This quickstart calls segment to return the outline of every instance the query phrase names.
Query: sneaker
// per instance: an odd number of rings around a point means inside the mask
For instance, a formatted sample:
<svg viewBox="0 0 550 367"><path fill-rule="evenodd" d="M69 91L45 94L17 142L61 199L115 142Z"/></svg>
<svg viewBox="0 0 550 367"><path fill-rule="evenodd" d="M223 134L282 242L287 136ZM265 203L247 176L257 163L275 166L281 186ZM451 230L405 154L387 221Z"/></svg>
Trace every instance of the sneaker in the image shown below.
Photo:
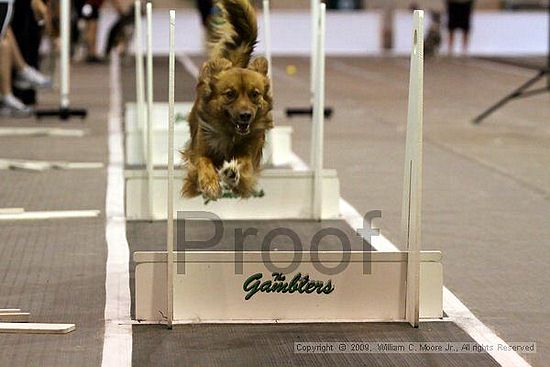
<svg viewBox="0 0 550 367"><path fill-rule="evenodd" d="M11 94L5 96L1 99L0 106L0 115L4 116L17 117L30 117L33 112L32 108L24 104L17 98Z"/></svg>
<svg viewBox="0 0 550 367"><path fill-rule="evenodd" d="M41 88L51 88L52 84L51 79L32 67L27 66L17 73L16 78L14 84L19 87L27 86ZM19 88L22 89L29 89L27 88Z"/></svg>

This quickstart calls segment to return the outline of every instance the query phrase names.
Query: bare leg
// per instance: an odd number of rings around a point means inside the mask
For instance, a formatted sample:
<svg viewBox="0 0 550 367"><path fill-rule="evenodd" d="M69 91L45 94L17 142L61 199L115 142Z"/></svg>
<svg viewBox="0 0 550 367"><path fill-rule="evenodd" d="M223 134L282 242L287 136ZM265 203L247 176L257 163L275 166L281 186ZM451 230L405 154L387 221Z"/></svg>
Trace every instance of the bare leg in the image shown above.
<svg viewBox="0 0 550 367"><path fill-rule="evenodd" d="M0 41L0 93L4 96L12 94L11 83L11 78L12 62L10 42L7 36Z"/></svg>
<svg viewBox="0 0 550 367"><path fill-rule="evenodd" d="M454 43L455 35L454 30L450 30L452 31L449 31L448 45L448 51L449 55L453 55L454 51Z"/></svg>
<svg viewBox="0 0 550 367"><path fill-rule="evenodd" d="M468 31L464 31L463 35L462 50L463 54L467 54L469 46L469 33Z"/></svg>
<svg viewBox="0 0 550 367"><path fill-rule="evenodd" d="M17 98L13 96L11 87L12 81L11 75L14 64L14 52L13 47L15 43L10 39L7 32L5 37L0 42L0 82L1 104L1 111L2 115L7 115L17 117L26 117L30 116L33 109L25 105ZM19 52L18 48L15 52Z"/></svg>
<svg viewBox="0 0 550 367"><path fill-rule="evenodd" d="M97 39L97 32L98 24L97 20L93 19L91 19L86 22L86 42L88 50L88 57L92 56L96 56L97 51L96 47Z"/></svg>
<svg viewBox="0 0 550 367"><path fill-rule="evenodd" d="M6 32L6 37L10 43L10 47L12 60L14 68L19 71L23 70L27 65L20 51L19 47L11 29L11 28Z"/></svg>

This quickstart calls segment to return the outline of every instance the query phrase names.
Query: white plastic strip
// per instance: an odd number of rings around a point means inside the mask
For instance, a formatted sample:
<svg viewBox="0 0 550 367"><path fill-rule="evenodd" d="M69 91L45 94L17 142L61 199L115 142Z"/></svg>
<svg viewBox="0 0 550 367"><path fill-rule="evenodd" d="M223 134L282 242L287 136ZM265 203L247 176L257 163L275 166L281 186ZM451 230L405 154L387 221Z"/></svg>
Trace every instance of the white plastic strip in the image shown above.
<svg viewBox="0 0 550 367"><path fill-rule="evenodd" d="M174 287L174 237L173 233L174 229L174 197L173 193L174 189L174 134L175 114L174 110L175 100L175 10L170 10L169 45L169 77L168 81L169 111L168 144L168 173L167 204L167 324L169 328L172 328L174 317L173 293Z"/></svg>
<svg viewBox="0 0 550 367"><path fill-rule="evenodd" d="M0 215L5 214L19 214L24 212L24 208L0 208ZM0 309L0 312L7 310L5 309Z"/></svg>
<svg viewBox="0 0 550 367"><path fill-rule="evenodd" d="M136 0L134 3L135 29L135 43L134 47L135 53L136 91L136 98L138 126L142 129L146 129L145 118L145 86L144 75L143 52L143 39L141 5L141 0ZM144 148L144 161L147 162L146 150ZM146 147L146 142L144 138L143 146Z"/></svg>
<svg viewBox="0 0 550 367"><path fill-rule="evenodd" d="M407 277L406 318L412 326L418 327L419 323L420 265L422 206L422 162L423 104L423 71L424 65L423 61L424 39L424 12L420 10L415 10L413 16L412 49L410 63L409 101L408 108L406 147L406 154L404 172L404 181L402 203L402 229L408 254Z"/></svg>
<svg viewBox="0 0 550 367"><path fill-rule="evenodd" d="M154 220L153 208L154 208L153 174L153 143L153 111L154 107L153 102L153 48L152 41L153 37L152 30L152 3L148 2L146 5L146 59L147 99L147 108L146 129L141 129L145 134L146 148L145 157L146 155L147 184L147 196L149 219Z"/></svg>
<svg viewBox="0 0 550 367"><path fill-rule="evenodd" d="M99 217L100 211L98 210L62 210L58 211L33 211L25 212L27 211L20 212L0 214L0 221L36 220L64 219L85 218L90 218Z"/></svg>
<svg viewBox="0 0 550 367"><path fill-rule="evenodd" d="M268 76L271 81L271 87L273 91L272 68L272 63L271 40L271 31L270 8L270 0L263 0L263 9L264 31L264 35L265 41L264 39L265 49L265 56L268 62Z"/></svg>
<svg viewBox="0 0 550 367"><path fill-rule="evenodd" d="M60 104L61 108L69 108L69 101L70 65L70 47L71 15L70 10L71 4L71 0L60 0L60 36L61 40L60 61Z"/></svg>
<svg viewBox="0 0 550 367"><path fill-rule="evenodd" d="M319 12L320 0L311 0L311 45L310 68L310 103L313 104L314 100L316 84L314 74L315 76L315 72L317 60L317 37L319 17Z"/></svg>
<svg viewBox="0 0 550 367"><path fill-rule="evenodd" d="M77 162L55 161L21 160L23 159L0 159L0 170L11 169L17 169L33 171L41 171L54 169L65 170L95 169L100 169L104 167L103 162Z"/></svg>
<svg viewBox="0 0 550 367"><path fill-rule="evenodd" d="M43 127L0 127L0 137L9 136L47 136L70 137L82 137L87 135L87 131L80 129L47 128Z"/></svg>
<svg viewBox="0 0 550 367"><path fill-rule="evenodd" d="M313 139L313 167L314 173L312 203L312 212L314 219L321 220L323 208L323 197L322 186L324 130L325 88L325 36L326 4L321 4L319 10L319 17L317 37L317 62L315 76L316 83L315 90L315 99L313 111L313 127L312 131Z"/></svg>

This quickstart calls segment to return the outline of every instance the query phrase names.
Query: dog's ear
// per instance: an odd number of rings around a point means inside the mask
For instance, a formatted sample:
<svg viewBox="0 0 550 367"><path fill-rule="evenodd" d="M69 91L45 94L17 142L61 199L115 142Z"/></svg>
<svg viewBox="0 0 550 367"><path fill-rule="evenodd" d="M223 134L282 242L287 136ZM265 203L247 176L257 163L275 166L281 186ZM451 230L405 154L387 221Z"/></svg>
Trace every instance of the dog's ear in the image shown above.
<svg viewBox="0 0 550 367"><path fill-rule="evenodd" d="M199 75L199 82L198 86L202 91L203 96L207 98L211 95L212 91L212 83L215 79L217 75L226 70L228 70L232 67L232 63L228 60L224 58L218 58L213 60L208 61L203 64L201 71Z"/></svg>
<svg viewBox="0 0 550 367"><path fill-rule="evenodd" d="M255 71L265 76L267 76L268 72L268 62L266 58L264 57L258 57L253 59L250 63L248 67L248 69Z"/></svg>

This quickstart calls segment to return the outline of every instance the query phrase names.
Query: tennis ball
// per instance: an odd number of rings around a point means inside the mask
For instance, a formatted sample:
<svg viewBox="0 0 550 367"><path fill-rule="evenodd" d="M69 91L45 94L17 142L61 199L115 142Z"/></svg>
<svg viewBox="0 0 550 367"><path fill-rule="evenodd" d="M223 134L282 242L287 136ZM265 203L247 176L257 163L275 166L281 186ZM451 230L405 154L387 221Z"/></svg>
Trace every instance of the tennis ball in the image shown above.
<svg viewBox="0 0 550 367"><path fill-rule="evenodd" d="M296 66L294 65L287 65L286 70L286 71L288 75L292 75L296 74L297 70Z"/></svg>

